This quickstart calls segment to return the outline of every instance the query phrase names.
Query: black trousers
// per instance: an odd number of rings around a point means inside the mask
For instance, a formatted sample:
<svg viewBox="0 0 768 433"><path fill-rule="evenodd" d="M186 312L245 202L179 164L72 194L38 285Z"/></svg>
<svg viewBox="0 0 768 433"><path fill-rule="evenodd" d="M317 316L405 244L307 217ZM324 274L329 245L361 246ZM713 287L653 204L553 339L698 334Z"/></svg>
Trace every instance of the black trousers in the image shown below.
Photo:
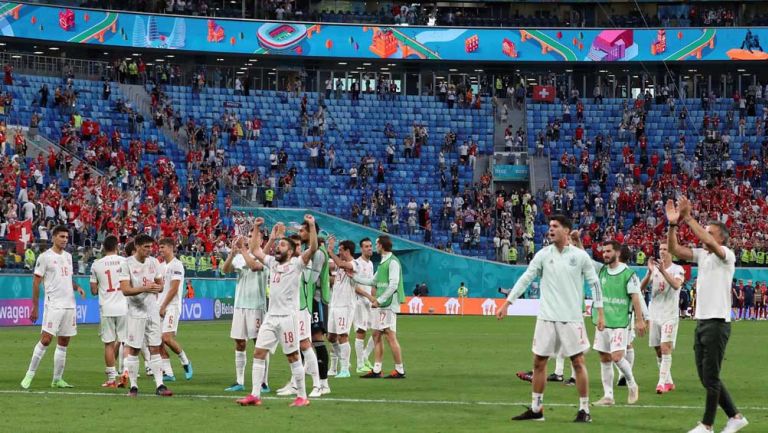
<svg viewBox="0 0 768 433"><path fill-rule="evenodd" d="M729 418L734 416L739 412L725 386L720 379L720 372L726 348L731 333L731 324L722 319L698 320L695 335L694 348L697 371L702 384L706 390L705 412L702 419L702 423L709 426L713 426L718 405L722 408Z"/></svg>

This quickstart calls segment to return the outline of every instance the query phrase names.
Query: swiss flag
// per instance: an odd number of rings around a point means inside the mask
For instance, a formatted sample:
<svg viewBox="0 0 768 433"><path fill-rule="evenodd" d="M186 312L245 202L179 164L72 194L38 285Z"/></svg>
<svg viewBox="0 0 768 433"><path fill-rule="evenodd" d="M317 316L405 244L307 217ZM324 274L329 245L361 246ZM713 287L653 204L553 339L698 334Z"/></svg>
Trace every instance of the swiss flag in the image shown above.
<svg viewBox="0 0 768 433"><path fill-rule="evenodd" d="M532 97L534 101L543 102L554 102L555 98L555 90L554 86L547 86L535 85L533 91L533 95Z"/></svg>

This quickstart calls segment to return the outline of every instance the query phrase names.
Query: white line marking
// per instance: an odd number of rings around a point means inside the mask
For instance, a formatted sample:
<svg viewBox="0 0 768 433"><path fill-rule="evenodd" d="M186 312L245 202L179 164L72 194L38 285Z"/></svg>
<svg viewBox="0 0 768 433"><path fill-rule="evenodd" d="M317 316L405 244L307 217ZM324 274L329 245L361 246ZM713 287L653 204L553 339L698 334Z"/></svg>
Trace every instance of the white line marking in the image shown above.
<svg viewBox="0 0 768 433"><path fill-rule="evenodd" d="M412 405L416 404L427 405L479 406L527 406L531 402L506 402L472 401L432 400L409 400L340 398L332 397L322 397L311 401L318 402L367 403L391 403ZM84 396L111 397L125 397L125 393L84 392L62 391L35 391L13 390L0 390L0 394L19 395L17 394L48 395L52 396L59 395ZM674 405L654 405L617 405L613 407L625 408L658 409L703 410L702 406ZM229 399L234 400L241 396L240 394L226 395L180 394L175 394L173 397L197 399ZM546 406L561 407L576 407L576 404L556 403L546 403ZM263 400L279 400L290 401L293 397L277 397L263 396ZM758 411L768 411L768 407L758 407L742 407L738 409ZM141 397L153 396L152 393L140 394Z"/></svg>

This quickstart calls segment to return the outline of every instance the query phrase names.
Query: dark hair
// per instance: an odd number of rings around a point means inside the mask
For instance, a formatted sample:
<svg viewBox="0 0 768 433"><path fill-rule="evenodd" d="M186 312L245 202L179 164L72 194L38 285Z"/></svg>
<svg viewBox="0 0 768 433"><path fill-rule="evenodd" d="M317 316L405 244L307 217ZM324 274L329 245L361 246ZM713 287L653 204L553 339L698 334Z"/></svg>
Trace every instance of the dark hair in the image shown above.
<svg viewBox="0 0 768 433"><path fill-rule="evenodd" d="M125 256L128 257L133 255L136 249L134 241L131 241L126 243L124 248Z"/></svg>
<svg viewBox="0 0 768 433"><path fill-rule="evenodd" d="M113 252L117 251L118 246L118 242L119 242L117 237L113 235L108 235L104 240L102 246L103 244L103 249L107 252Z"/></svg>
<svg viewBox="0 0 768 433"><path fill-rule="evenodd" d="M339 246L343 248L351 254L355 253L355 243L349 240L345 240L341 242L340 241Z"/></svg>
<svg viewBox="0 0 768 433"><path fill-rule="evenodd" d="M360 248L361 247L362 249L363 243L367 242L371 242L372 243L371 239L367 237L364 238L359 241Z"/></svg>
<svg viewBox="0 0 768 433"><path fill-rule="evenodd" d="M573 226L571 220L567 217L565 215L559 214L555 214L551 216L550 215L549 221L555 221L559 223L560 225L569 230L571 230Z"/></svg>
<svg viewBox="0 0 768 433"><path fill-rule="evenodd" d="M63 225L56 225L58 226L54 227L52 234L52 236L56 236L57 234L61 232L65 232L69 234L69 229L67 226Z"/></svg>
<svg viewBox="0 0 768 433"><path fill-rule="evenodd" d="M723 240L723 245L726 245L728 243L730 235L729 230L725 224L719 221L713 220L708 222L708 225L714 226L718 227L722 236Z"/></svg>
<svg viewBox="0 0 768 433"><path fill-rule="evenodd" d="M631 253L630 249L626 245L622 245L620 249L619 261L626 264L630 261L631 257Z"/></svg>
<svg viewBox="0 0 768 433"><path fill-rule="evenodd" d="M146 234L139 234L134 240L134 242L135 246L139 247L148 244L154 243L155 241L152 237Z"/></svg>
<svg viewBox="0 0 768 433"><path fill-rule="evenodd" d="M164 237L166 238L162 238L159 242L160 245L163 245L173 249L175 249L175 243L174 239L169 237Z"/></svg>
<svg viewBox="0 0 768 433"><path fill-rule="evenodd" d="M382 248L385 252L391 252L392 250L392 242L391 238L387 235L382 235L378 237L378 241Z"/></svg>
<svg viewBox="0 0 768 433"><path fill-rule="evenodd" d="M289 237L285 237L280 240L282 240L286 241L289 245L292 251L295 250L297 243L293 238L293 236Z"/></svg>
<svg viewBox="0 0 768 433"><path fill-rule="evenodd" d="M620 253L621 252L622 244L613 238L612 240L608 240L604 242L603 241L603 246L611 246L613 250Z"/></svg>

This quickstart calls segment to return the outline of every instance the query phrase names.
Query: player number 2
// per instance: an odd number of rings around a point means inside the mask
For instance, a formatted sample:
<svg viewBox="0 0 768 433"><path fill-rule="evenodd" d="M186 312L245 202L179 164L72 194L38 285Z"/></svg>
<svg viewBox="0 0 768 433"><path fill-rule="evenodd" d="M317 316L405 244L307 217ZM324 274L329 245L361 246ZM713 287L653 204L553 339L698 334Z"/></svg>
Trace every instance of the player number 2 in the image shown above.
<svg viewBox="0 0 768 433"><path fill-rule="evenodd" d="M294 342L294 337L293 332L284 332L284 340L286 344L290 344Z"/></svg>

